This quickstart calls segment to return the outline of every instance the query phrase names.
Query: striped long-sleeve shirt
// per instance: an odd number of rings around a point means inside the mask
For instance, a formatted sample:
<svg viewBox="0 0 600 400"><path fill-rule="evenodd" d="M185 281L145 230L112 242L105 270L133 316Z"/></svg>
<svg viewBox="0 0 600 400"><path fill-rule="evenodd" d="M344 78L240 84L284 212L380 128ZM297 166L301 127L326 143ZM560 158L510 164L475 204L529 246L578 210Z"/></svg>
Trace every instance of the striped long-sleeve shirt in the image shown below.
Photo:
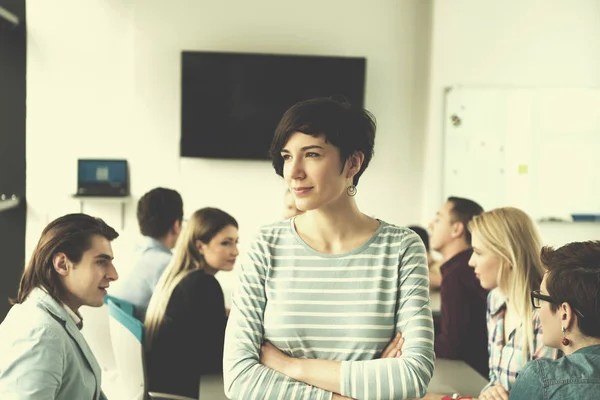
<svg viewBox="0 0 600 400"><path fill-rule="evenodd" d="M240 283L234 297L226 333L224 356L224 378L226 395L233 399L331 399L332 393L292 379L260 364L259 360L261 343L267 339L291 357L341 361L341 394L356 399L399 399L421 397L425 392L431 377L434 365L432 317L429 304L427 263L423 244L414 232L382 222L368 242L353 251L342 254L323 254L309 247L295 231L292 219L261 228L250 248L247 259L241 266ZM397 331L402 332L405 341L401 358L377 359Z"/></svg>

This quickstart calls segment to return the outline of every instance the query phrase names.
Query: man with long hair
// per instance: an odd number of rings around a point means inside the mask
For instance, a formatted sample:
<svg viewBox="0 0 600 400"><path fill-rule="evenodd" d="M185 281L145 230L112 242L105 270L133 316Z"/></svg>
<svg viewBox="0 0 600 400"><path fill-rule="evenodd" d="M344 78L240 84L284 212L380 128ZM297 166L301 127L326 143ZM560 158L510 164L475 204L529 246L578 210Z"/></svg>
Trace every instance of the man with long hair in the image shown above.
<svg viewBox="0 0 600 400"><path fill-rule="evenodd" d="M52 221L43 231L39 241L23 274L16 298L11 300L13 306L0 327L0 398L26 400L50 399L61 400L84 399L102 400L106 399L101 390L101 370L92 352L80 331L83 321L78 311L81 306L101 307L111 281L119 278L113 263L113 254L110 242L118 237L118 233L100 219L83 214L69 214Z"/></svg>

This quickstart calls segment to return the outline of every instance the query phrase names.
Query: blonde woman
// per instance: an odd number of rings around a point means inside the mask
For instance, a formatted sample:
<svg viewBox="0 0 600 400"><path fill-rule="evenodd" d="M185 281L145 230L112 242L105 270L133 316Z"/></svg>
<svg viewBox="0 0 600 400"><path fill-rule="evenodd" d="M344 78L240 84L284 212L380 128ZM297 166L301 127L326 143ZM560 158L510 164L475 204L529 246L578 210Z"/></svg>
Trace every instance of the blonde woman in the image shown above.
<svg viewBox="0 0 600 400"><path fill-rule="evenodd" d="M484 289L492 290L488 297L487 317L490 364L489 383L482 390L479 399L507 399L517 373L528 361L544 357L558 358L558 352L544 346L540 321L539 312L533 308L530 298L531 291L538 289L545 271L539 257L542 245L540 236L532 219L524 212L516 208L506 207L485 212L473 219L469 225L472 236L473 254L469 262Z"/></svg>
<svg viewBox="0 0 600 400"><path fill-rule="evenodd" d="M238 224L232 216L217 208L203 208L193 214L178 242L173 259L160 278L149 305L145 322L146 365L149 390L176 394L198 398L200 375L222 372L223 341L226 323L226 313L222 289L214 276L220 270L231 271L238 255Z"/></svg>

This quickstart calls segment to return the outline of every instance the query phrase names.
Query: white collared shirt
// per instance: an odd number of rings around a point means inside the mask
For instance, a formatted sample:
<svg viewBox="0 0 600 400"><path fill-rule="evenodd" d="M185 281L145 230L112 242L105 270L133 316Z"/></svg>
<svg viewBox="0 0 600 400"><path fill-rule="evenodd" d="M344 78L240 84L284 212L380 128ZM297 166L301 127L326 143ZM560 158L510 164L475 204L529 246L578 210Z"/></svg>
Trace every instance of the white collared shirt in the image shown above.
<svg viewBox="0 0 600 400"><path fill-rule="evenodd" d="M83 325L82 318L75 312L71 309L66 304L62 303L63 308L65 309L79 330L81 330Z"/></svg>

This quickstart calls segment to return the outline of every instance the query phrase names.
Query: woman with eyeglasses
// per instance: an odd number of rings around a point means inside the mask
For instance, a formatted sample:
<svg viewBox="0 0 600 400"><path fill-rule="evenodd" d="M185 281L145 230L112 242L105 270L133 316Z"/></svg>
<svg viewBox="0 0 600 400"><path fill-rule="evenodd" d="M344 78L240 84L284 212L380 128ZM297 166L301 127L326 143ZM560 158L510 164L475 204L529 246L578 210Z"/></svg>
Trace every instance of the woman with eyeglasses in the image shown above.
<svg viewBox="0 0 600 400"><path fill-rule="evenodd" d="M533 221L526 213L516 208L506 207L485 212L476 217L468 224L472 235L473 254L469 262L479 280L482 287L489 290L487 313L489 361L489 382L480 393L479 400L507 400L518 371L529 361L544 357L558 358L558 352L545 347L543 342L539 314L531 305L530 293L539 287L545 270L540 260L541 239Z"/></svg>
<svg viewBox="0 0 600 400"><path fill-rule="evenodd" d="M545 345L561 350L566 356L558 360L541 359L528 363L519 373L510 395L511 400L595 399L600 397L600 299L600 241L570 243L557 249L546 247L541 251L541 260L548 270L543 279L539 290L532 291L531 300L534 307L539 309L541 323L544 330L543 341Z"/></svg>

